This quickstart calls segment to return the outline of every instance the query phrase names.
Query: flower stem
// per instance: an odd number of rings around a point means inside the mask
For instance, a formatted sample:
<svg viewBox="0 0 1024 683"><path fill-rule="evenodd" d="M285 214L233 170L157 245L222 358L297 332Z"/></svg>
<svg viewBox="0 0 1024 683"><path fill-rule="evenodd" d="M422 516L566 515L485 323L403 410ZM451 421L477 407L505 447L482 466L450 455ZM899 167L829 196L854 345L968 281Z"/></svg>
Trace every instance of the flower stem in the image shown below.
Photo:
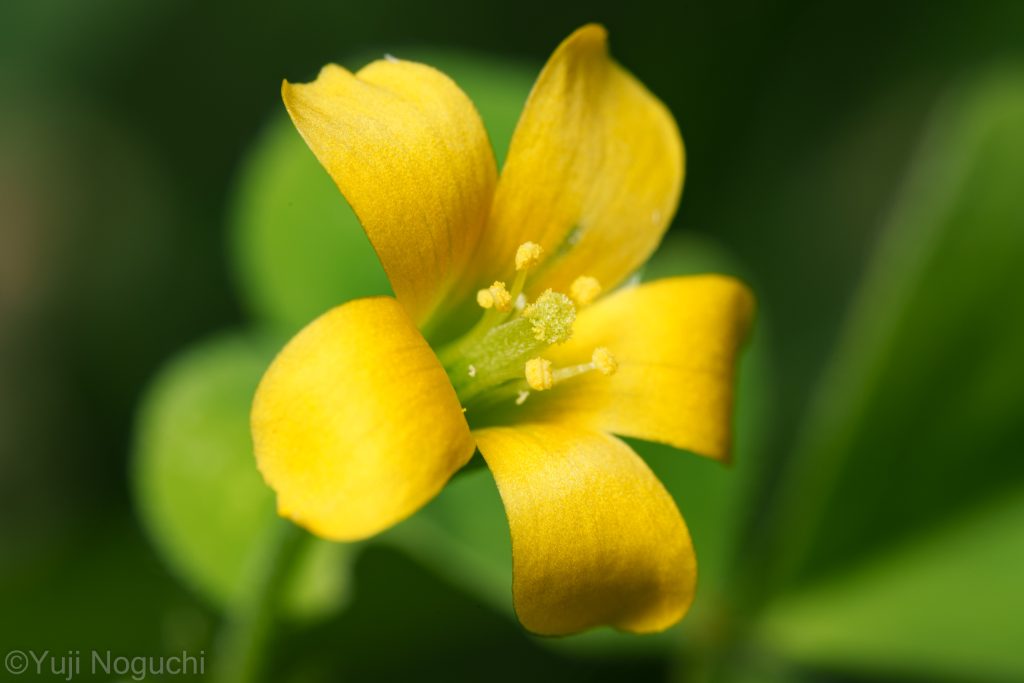
<svg viewBox="0 0 1024 683"><path fill-rule="evenodd" d="M261 553L252 562L243 599L228 616L218 639L218 656L212 679L217 683L253 683L262 680L264 666L283 586L292 570L299 551L308 534L287 520L277 519L268 534Z"/></svg>

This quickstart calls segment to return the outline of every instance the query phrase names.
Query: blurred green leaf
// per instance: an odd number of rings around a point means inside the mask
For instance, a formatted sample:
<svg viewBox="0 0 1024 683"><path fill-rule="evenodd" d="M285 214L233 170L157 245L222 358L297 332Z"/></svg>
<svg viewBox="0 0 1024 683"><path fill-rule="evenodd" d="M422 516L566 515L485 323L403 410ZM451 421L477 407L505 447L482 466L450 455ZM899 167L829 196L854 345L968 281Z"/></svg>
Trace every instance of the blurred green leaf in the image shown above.
<svg viewBox="0 0 1024 683"><path fill-rule="evenodd" d="M772 555L779 584L791 587L794 596L768 609L768 624L785 623L783 639L802 655L840 661L851 666L892 665L901 653L935 673L944 667L968 673L973 681L1006 665L1024 677L1019 645L1024 639L1024 619L1007 619L997 591L1020 594L1008 577L1024 577L1024 556L1003 549L1013 529L998 516L971 526L957 520L1000 497L1024 490L1024 419L1020 418L1024 397L1024 231L1024 79L1020 73L1000 73L952 95L941 108L863 286L831 371L826 375L787 487L780 489L781 514L774 526L778 541ZM950 530L928 550L916 538L939 528ZM831 623L819 634L825 614ZM980 633L982 615L990 624Z"/></svg>
<svg viewBox="0 0 1024 683"><path fill-rule="evenodd" d="M234 263L241 293L253 316L291 334L324 312L352 298L389 293L391 288L374 252L351 209L285 115L282 106L281 114L275 116L245 161L235 195L232 214Z"/></svg>
<svg viewBox="0 0 1024 683"><path fill-rule="evenodd" d="M511 585L512 563L510 535L504 511L495 482L484 466L471 468L456 475L433 501L415 515L379 537L380 541L400 548L421 563L447 578L500 612L512 615Z"/></svg>
<svg viewBox="0 0 1024 683"><path fill-rule="evenodd" d="M1024 593L1021 589L1024 547L1019 541L1024 524L1024 490L877 558L855 572L838 576L780 601L770 611L758 631L761 647L809 663L916 676L924 680L1020 680L1024 668L1021 621L1024 610Z"/></svg>
<svg viewBox="0 0 1024 683"><path fill-rule="evenodd" d="M252 315L290 334L327 310L352 298L390 293L391 289L380 263L352 210L292 125L281 104L280 113L274 117L244 163L234 199L232 213L234 266L242 295ZM535 73L517 64L458 53L410 49L410 57L434 65L452 76L474 101L482 115L498 155L502 159Z"/></svg>
<svg viewBox="0 0 1024 683"><path fill-rule="evenodd" d="M244 600L249 577L259 569L252 564L261 561L264 544L272 543L276 516L272 493L259 476L252 453L248 416L255 386L271 358L274 345L241 335L219 337L199 346L175 360L156 379L143 401L139 416L134 465L135 498L144 524L167 563L180 577L221 609L232 609ZM349 547L310 539L283 594L283 611L294 616L312 616L334 610L347 595Z"/></svg>

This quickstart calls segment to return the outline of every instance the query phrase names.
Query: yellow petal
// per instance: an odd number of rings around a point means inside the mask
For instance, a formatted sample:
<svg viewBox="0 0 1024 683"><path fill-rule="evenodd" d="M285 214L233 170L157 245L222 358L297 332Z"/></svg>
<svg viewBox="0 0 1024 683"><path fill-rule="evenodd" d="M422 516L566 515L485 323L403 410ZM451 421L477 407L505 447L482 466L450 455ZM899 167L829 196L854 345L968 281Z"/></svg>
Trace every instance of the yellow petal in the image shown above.
<svg viewBox="0 0 1024 683"><path fill-rule="evenodd" d="M495 162L482 122L471 102L453 81L438 71L421 64L390 59L371 63L355 75L336 65L326 65L314 82L307 84L282 84L282 97L298 130L354 209L379 256L397 297L417 324L424 324L462 270L476 245L491 202L496 175Z"/></svg>
<svg viewBox="0 0 1024 683"><path fill-rule="evenodd" d="M754 310L753 297L744 285L729 277L710 275L666 279L622 290L579 312L570 341L545 353L555 366L589 362L596 347L607 347L619 365L610 377L594 371L566 381L546 393L532 395L523 407L522 419L560 420L632 437L661 442L727 462L730 454L735 365L739 350L748 333Z"/></svg>
<svg viewBox="0 0 1024 683"><path fill-rule="evenodd" d="M321 536L339 541L366 538L407 517L438 493L451 475L471 458L475 448L457 397L442 367L401 306L392 298L357 299L325 313L297 334L278 355L262 379L256 394L251 417L254 447L258 465L267 483L277 492L279 512Z"/></svg>
<svg viewBox="0 0 1024 683"><path fill-rule="evenodd" d="M537 292L549 287L566 292L579 275L594 277L609 291L643 264L656 248L677 207L683 181L684 155L682 140L670 111L641 84L608 56L606 29L590 24L576 31L557 48L538 78L515 131L498 186L487 232L482 241L481 278L508 276L504 269L511 268L517 246L529 240L540 244L549 258L531 280L530 291Z"/></svg>
<svg viewBox="0 0 1024 683"><path fill-rule="evenodd" d="M497 482L510 524L512 542L515 610L526 629L545 635L568 634L603 624L634 632L662 631L682 618L693 599L696 577L696 563L688 531L672 499L644 462L626 445L614 437L598 432L551 424L526 424L513 427L486 428L475 433L481 452Z"/></svg>

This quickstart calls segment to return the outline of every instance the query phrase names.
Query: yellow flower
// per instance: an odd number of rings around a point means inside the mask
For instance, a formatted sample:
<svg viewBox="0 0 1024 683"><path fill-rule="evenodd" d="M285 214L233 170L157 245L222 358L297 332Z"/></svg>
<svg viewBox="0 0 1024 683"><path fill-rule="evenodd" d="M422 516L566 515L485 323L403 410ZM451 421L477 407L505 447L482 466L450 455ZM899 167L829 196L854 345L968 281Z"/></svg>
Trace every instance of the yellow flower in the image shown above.
<svg viewBox="0 0 1024 683"><path fill-rule="evenodd" d="M252 427L257 463L276 494L280 514L331 540L366 539L406 518L430 500L479 449L498 485L512 532L515 610L524 627L539 634L565 634L605 624L636 633L663 630L683 617L693 599L697 564L686 527L672 498L640 458L614 434L665 443L723 461L729 458L735 357L752 319L753 299L744 285L724 276L677 277L638 286L622 286L658 246L681 196L684 161L682 141L668 109L608 56L605 29L589 24L565 39L544 67L526 103L500 177L482 124L471 102L448 77L426 65L388 58L353 73L329 64L311 84L282 84L283 100L297 128L354 209L389 275L396 296L355 300L325 313L292 338L268 369L253 400Z"/></svg>

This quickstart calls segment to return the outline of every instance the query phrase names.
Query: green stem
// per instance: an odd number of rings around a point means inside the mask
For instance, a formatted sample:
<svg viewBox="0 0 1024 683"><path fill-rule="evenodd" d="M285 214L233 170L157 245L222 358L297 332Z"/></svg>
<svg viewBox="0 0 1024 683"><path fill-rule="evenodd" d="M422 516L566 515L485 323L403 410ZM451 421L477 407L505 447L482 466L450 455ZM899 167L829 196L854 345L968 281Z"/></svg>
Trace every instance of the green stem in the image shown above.
<svg viewBox="0 0 1024 683"><path fill-rule="evenodd" d="M279 519L268 534L261 554L252 562L243 599L228 616L218 642L218 658L212 679L218 683L254 683L261 680L283 586L293 567L299 551L307 534L287 520Z"/></svg>

